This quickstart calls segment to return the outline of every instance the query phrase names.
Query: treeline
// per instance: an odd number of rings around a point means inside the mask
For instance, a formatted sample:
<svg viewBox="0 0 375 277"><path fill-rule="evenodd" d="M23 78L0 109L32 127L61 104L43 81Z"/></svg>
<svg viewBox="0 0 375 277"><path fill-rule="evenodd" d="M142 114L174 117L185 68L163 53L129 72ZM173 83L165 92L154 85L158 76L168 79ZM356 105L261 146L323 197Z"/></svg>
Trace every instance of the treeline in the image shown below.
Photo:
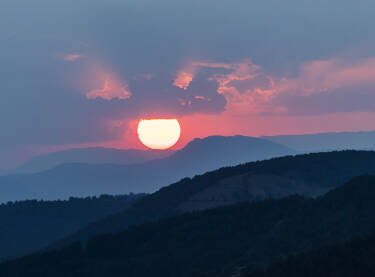
<svg viewBox="0 0 375 277"><path fill-rule="evenodd" d="M115 195L103 194L99 196L76 197L70 197L67 199L63 200L57 199L59 200L46 200L38 199L40 200L35 199L29 200L9 201L4 203L0 203L0 209L18 206L19 207L36 205L47 205L66 204L66 203L76 201L81 203L85 201L90 202L100 201L105 200L113 201L114 200L120 200L129 199L133 197L134 196L138 197L143 195L139 194L129 193L131 194L123 195Z"/></svg>

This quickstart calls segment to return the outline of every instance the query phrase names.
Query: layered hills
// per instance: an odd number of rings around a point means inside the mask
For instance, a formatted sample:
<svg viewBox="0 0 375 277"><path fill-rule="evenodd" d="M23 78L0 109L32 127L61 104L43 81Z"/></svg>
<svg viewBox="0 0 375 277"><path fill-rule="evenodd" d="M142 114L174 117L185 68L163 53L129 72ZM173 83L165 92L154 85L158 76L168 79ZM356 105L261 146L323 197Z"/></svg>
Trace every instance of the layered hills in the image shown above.
<svg viewBox="0 0 375 277"><path fill-rule="evenodd" d="M336 243L342 243L354 237L368 235L375 231L375 222L372 217L375 212L375 176L360 176L316 199L295 196L253 203L236 204L198 212L190 213L151 223L145 223L115 234L106 234L91 238L86 244L74 243L62 249L36 254L1 264L0 275L6 277L21 276L25 277L34 276L72 276L132 276L136 277L151 276L231 276L240 275L244 272L253 272L260 267L266 267L274 262L290 255L311 251ZM339 257L348 257L348 247L342 256L330 256L331 266L346 262ZM340 276L320 274L325 272L323 267L323 271L315 270L319 276ZM371 248L367 251L361 250L369 258L372 252ZM301 275L281 275L276 274L267 276L303 276ZM303 270L295 272L307 273L312 272ZM294 268L301 268L296 263Z"/></svg>
<svg viewBox="0 0 375 277"><path fill-rule="evenodd" d="M153 192L164 186L177 181L185 177L189 177L225 166L230 166L251 161L262 160L296 153L294 150L266 140L242 136L226 137L215 136L202 139L195 139L184 148L167 157L139 164L124 165L116 164L66 163L45 171L31 174L20 174L0 176L0 202L30 199L42 199L47 200L66 199L72 196L77 197L93 196L103 194L120 194Z"/></svg>

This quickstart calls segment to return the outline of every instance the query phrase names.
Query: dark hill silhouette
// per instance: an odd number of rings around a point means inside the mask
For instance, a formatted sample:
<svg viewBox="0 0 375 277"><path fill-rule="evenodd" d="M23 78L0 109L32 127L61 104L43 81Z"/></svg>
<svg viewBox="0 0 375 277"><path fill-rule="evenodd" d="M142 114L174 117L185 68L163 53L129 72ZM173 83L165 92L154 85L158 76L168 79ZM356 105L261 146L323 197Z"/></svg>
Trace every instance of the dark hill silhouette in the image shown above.
<svg viewBox="0 0 375 277"><path fill-rule="evenodd" d="M261 269L241 274L240 277L298 277L302 276L341 277L371 277L375 276L375 263L374 259L375 253L375 234L370 235L326 247L297 255L294 255L280 261L273 263L265 269Z"/></svg>
<svg viewBox="0 0 375 277"><path fill-rule="evenodd" d="M96 198L71 198L65 201L37 201L33 200L16 202L11 202L0 205L0 260L2 259L26 254L46 246L52 242L62 238L74 232L92 222L114 213L125 210L133 203L145 196L140 194L138 195L108 196L104 195Z"/></svg>
<svg viewBox="0 0 375 277"><path fill-rule="evenodd" d="M295 151L280 145L265 140L242 136L226 137L215 136L202 139L197 139L188 144L185 148L166 158L135 165L91 164L74 163L61 165L55 168L35 174L0 176L0 202L13 200L36 199L65 199L71 196L82 197L104 194L118 194L152 192L164 186L177 181L184 177L189 177L222 167L258 160L293 154Z"/></svg>
<svg viewBox="0 0 375 277"><path fill-rule="evenodd" d="M86 245L76 243L59 250L36 254L9 262L0 265L0 277L56 276L72 277L119 276L147 277L184 276L237 276L242 271L249 271L260 266L265 266L291 254L296 254L349 240L354 237L375 233L375 221L373 217L375 210L375 176L361 176L315 200L296 196L275 200L268 200L257 203L232 205L199 212L190 213L156 222L143 224L119 233L102 235L90 239ZM331 275L303 275L279 275L282 276L333 276ZM349 262L357 257L347 255ZM361 250L369 256L374 252ZM332 256L331 263L335 262Z"/></svg>
<svg viewBox="0 0 375 277"><path fill-rule="evenodd" d="M198 176L192 179L186 178L176 183L161 189L157 192L147 196L136 202L129 210L108 217L92 224L55 245L60 246L78 240L86 240L93 235L110 232L116 233L134 225L180 214L184 212L193 211L241 202L258 201L269 198L279 198L296 194L311 197L320 195L342 184L352 178L359 175L369 173L375 174L375 152L369 151L343 151L339 152L322 153L275 158L270 160L249 163L233 167L224 168Z"/></svg>

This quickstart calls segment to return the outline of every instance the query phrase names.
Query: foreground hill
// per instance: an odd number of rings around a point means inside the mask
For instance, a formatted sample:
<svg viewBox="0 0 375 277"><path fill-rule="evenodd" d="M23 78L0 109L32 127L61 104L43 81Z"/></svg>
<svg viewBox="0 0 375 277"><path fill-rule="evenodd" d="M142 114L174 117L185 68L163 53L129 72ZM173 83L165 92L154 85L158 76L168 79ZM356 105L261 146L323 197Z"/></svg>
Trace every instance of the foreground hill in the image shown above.
<svg viewBox="0 0 375 277"><path fill-rule="evenodd" d="M265 140L242 136L226 137L215 136L202 139L196 139L181 150L166 158L135 165L93 164L82 164L78 163L62 165L46 171L35 174L0 176L0 202L13 200L36 199L63 199L73 196L88 196L104 194L124 194L132 192L137 193L152 192L164 186L177 181L184 177L189 177L222 167L252 161L293 154L296 152L283 146Z"/></svg>
<svg viewBox="0 0 375 277"><path fill-rule="evenodd" d="M36 250L46 246L52 242L76 231L89 223L100 219L111 214L127 209L130 205L144 196L143 195L104 196L104 195L97 198L72 198L67 201L32 201L12 202L0 205L0 259L22 255Z"/></svg>
<svg viewBox="0 0 375 277"><path fill-rule="evenodd" d="M157 192L147 196L134 204L130 209L91 224L56 245L61 245L78 240L85 240L94 235L109 232L119 232L131 226L192 211L201 210L214 207L242 202L252 202L270 198L279 198L296 194L311 197L321 195L354 177L362 174L371 173L375 174L375 152L367 151L344 151L338 152L322 153L284 157L263 161L250 163L209 172L201 176L197 176L192 179L186 178L176 183L161 189Z"/></svg>
<svg viewBox="0 0 375 277"><path fill-rule="evenodd" d="M161 221L141 225L117 234L99 236L90 239L85 246L77 243L63 249L41 254L37 254L0 265L0 277L56 276L72 277L119 276L145 277L172 276L231 276L240 271L266 265L285 256L348 240L354 237L368 234L375 231L375 221L373 217L375 210L375 176L361 176L315 200L296 196L278 200L269 200L258 203L229 206L187 214ZM289 276L316 276L303 274Z"/></svg>
<svg viewBox="0 0 375 277"><path fill-rule="evenodd" d="M300 254L291 256L278 262L273 263L265 269L242 274L241 277L298 277L302 276L337 277L371 277L375 276L375 233L361 238L357 238L346 242L337 244Z"/></svg>

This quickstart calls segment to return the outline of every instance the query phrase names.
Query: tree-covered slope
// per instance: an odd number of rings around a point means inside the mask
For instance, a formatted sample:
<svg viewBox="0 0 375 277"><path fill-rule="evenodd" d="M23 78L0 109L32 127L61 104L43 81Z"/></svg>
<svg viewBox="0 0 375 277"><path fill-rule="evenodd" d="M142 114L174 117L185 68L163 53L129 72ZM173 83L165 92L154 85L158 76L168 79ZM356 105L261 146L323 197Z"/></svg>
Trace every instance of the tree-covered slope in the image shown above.
<svg viewBox="0 0 375 277"><path fill-rule="evenodd" d="M138 195L106 196L87 198L71 198L65 201L39 201L33 200L27 201L11 202L0 205L0 260L9 257L22 255L45 247L52 242L70 234L85 226L89 223L100 219L111 214L127 209L133 203L145 196L140 194Z"/></svg>
<svg viewBox="0 0 375 277"><path fill-rule="evenodd" d="M9 277L50 276L59 277L92 276L127 276L138 277L149 276L178 277L193 276L229 276L245 268L250 269L265 265L286 256L348 240L354 237L368 234L375 231L375 176L361 176L315 200L296 196L277 200L271 200L250 204L240 204L187 214L130 228L124 232L93 237L84 246L77 243L63 249L26 257L0 265L0 276Z"/></svg>
<svg viewBox="0 0 375 277"><path fill-rule="evenodd" d="M284 157L263 161L249 163L232 167L223 168L192 178L186 178L145 197L136 203L129 209L121 213L116 214L94 223L76 233L57 245L61 245L78 240L84 240L96 234L111 232L118 232L134 225L176 215L185 212L242 202L257 201L270 198L278 198L295 194L307 196L315 196L324 193L358 175L375 173L375 152L367 151L344 151L340 152L321 153Z"/></svg>
<svg viewBox="0 0 375 277"><path fill-rule="evenodd" d="M375 234L371 234L360 238L356 238L352 240L310 251L296 255L292 255L286 258L274 263L263 269L254 270L251 272L244 272L240 277L298 277L302 276L325 277L371 277L375 276Z"/></svg>

